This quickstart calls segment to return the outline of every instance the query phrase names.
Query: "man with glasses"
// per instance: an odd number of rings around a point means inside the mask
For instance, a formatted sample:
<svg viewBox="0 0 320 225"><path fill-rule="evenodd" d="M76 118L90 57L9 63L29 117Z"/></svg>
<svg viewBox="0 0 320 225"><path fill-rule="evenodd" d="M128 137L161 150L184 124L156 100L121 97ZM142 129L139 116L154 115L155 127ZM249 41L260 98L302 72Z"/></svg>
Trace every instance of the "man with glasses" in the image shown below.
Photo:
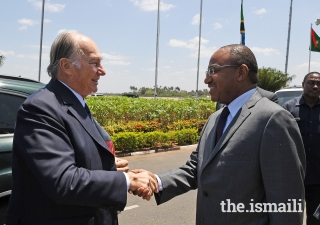
<svg viewBox="0 0 320 225"><path fill-rule="evenodd" d="M191 155L187 163L179 168L156 175L150 174L158 179L159 193L155 194L157 204L161 204L192 189L197 189L197 202L196 225L219 225L224 224L231 225L248 224L301 225L303 220L304 184L305 158L302 140L296 123L292 115L277 104L263 97L256 90L258 79L257 73L258 69L257 63L254 55L250 49L243 45L235 44L222 47L213 54L210 60L208 70L204 81L210 89L211 100L225 104L224 108L212 114L209 118L202 131L197 148ZM142 195L139 189L133 194Z"/></svg>
<svg viewBox="0 0 320 225"><path fill-rule="evenodd" d="M127 192L143 187L146 194L151 195L157 186L156 181L147 173L117 172L117 166L124 172L128 169L126 163L117 162L101 133L99 125L91 116L90 111L85 102L85 98L92 93L97 91L98 81L106 73L101 63L102 57L97 46L90 38L80 34L71 32L67 32L59 35L52 45L50 55L50 63L47 69L49 75L52 79L45 87L29 97L22 105L18 111L13 143L12 162L12 169L13 185L7 215L7 225L19 224L34 225L103 225L118 225L117 212L123 210L127 201Z"/></svg>
<svg viewBox="0 0 320 225"><path fill-rule="evenodd" d="M307 225L320 224L320 220L318 220L312 216L320 202L320 98L319 100L320 92L320 72L311 72L304 76L304 79L302 83L303 91L302 95L286 102L283 106L286 109L293 115L297 122L300 130L304 145L307 163L306 168L306 175L304 183L305 185L306 210L307 214Z"/></svg>

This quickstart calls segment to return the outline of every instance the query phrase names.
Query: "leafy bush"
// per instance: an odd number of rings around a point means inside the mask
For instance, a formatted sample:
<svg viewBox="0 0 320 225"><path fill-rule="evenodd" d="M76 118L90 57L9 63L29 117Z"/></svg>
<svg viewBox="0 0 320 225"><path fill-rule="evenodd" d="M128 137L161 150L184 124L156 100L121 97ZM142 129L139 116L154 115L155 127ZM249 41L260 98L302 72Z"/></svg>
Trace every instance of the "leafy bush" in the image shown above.
<svg viewBox="0 0 320 225"><path fill-rule="evenodd" d="M134 151L147 148L152 148L156 149L161 148L168 148L174 145L180 145L193 144L197 143L199 137L197 129L183 129L179 131L171 131L166 133L159 131L149 132L145 133L141 132L122 132L114 134L111 138L112 138L116 151Z"/></svg>
<svg viewBox="0 0 320 225"><path fill-rule="evenodd" d="M175 122L164 125L164 124L160 122L150 121L131 121L126 124L117 124L106 126L104 126L104 129L111 135L121 132L147 132L158 131L167 132L171 130L180 130L189 128L196 129L197 129L200 134L200 132L206 121L207 120L202 120L192 119L188 120L179 120Z"/></svg>
<svg viewBox="0 0 320 225"><path fill-rule="evenodd" d="M209 99L198 99L198 103L194 98L188 98L180 100L166 99L158 99L155 103L153 99L139 98L113 97L109 96L101 96L97 97L88 97L86 100L93 116L102 126L106 126L118 124L126 124L133 121L149 121L160 122L165 126L166 126L180 120L191 120L189 119L206 120L215 110L215 104Z"/></svg>

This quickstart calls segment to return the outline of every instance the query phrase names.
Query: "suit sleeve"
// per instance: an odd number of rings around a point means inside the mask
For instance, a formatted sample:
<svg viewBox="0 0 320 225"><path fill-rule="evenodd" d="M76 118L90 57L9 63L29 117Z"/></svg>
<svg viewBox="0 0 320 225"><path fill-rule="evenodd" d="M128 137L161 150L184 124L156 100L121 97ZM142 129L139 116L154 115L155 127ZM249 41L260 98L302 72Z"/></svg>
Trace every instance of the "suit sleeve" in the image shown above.
<svg viewBox="0 0 320 225"><path fill-rule="evenodd" d="M112 205L114 210L123 210L125 206L127 198L126 181L125 175L116 171L92 170L78 166L75 159L76 154L67 131L65 122L61 118L57 104L35 100L31 101L33 102L28 101L22 105L18 113L14 139L16 139L13 149L26 164L35 178L40 184L44 192L54 201L60 204L75 205L99 207L108 205ZM90 157L90 149L88 149L88 157ZM79 136L79 139L84 138Z"/></svg>
<svg viewBox="0 0 320 225"><path fill-rule="evenodd" d="M297 124L293 117L285 110L277 110L271 117L265 129L261 144L260 153L260 157L261 173L266 195L266 199L268 203L275 203L278 205L281 203L290 203L292 209L294 204L293 199L302 205L302 212L277 212L269 213L270 224L302 224L303 216L304 194L305 158L304 147Z"/></svg>

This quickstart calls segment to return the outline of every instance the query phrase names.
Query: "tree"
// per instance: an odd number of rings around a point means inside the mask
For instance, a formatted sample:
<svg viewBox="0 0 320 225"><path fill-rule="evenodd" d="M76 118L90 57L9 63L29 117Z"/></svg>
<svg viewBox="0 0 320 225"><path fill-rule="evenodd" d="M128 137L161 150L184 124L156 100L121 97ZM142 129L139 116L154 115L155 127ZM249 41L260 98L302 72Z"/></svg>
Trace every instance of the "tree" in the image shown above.
<svg viewBox="0 0 320 225"><path fill-rule="evenodd" d="M3 64L5 59L5 56L1 55L0 56L0 68Z"/></svg>
<svg viewBox="0 0 320 225"><path fill-rule="evenodd" d="M130 86L130 90L132 90L134 92L138 90L138 88L134 86Z"/></svg>
<svg viewBox="0 0 320 225"><path fill-rule="evenodd" d="M273 92L285 87L295 78L295 75L290 76L277 69L268 67L269 68L263 67L258 70L258 78L259 76L258 86L266 90Z"/></svg>

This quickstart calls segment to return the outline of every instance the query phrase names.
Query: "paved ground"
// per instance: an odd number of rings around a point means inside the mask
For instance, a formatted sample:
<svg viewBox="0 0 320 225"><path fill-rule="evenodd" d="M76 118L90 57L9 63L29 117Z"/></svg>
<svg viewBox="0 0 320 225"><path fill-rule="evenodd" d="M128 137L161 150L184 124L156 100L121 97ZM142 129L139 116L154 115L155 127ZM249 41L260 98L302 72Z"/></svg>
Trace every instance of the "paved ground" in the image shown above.
<svg viewBox="0 0 320 225"><path fill-rule="evenodd" d="M127 210L123 212L119 215L120 224L128 224L132 225L139 224L159 224L163 225L168 224L194 224L196 191L193 191L187 194L182 195L160 206L157 207L153 199L149 202L142 201L136 197L129 195ZM180 166L186 161L189 155L196 147L196 145L192 145L190 146L184 146L179 150L157 153L153 153L156 151L148 151L152 154L143 154L143 152L138 152L132 156L124 157L129 161L130 169L143 168L151 171L157 173ZM159 215L173 215L171 216L159 219ZM180 219L179 222L174 220L175 215ZM306 225L305 217L302 225Z"/></svg>

